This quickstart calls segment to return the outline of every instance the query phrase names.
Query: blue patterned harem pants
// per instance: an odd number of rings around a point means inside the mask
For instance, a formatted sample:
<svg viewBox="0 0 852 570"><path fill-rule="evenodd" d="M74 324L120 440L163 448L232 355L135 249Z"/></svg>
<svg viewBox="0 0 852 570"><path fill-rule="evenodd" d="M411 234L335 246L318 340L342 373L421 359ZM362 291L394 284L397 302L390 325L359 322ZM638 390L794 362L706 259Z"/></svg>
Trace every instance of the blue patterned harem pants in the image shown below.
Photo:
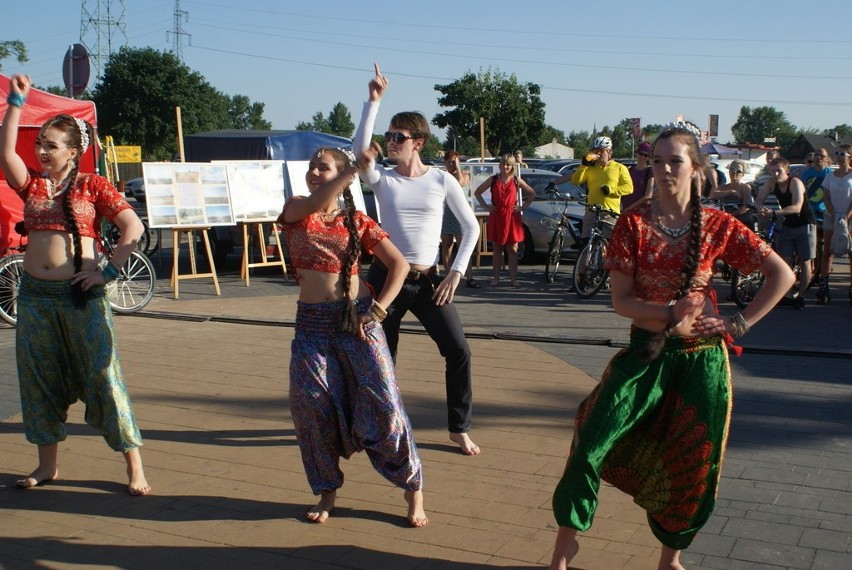
<svg viewBox="0 0 852 570"><path fill-rule="evenodd" d="M27 441L39 445L51 445L66 440L67 409L79 399L86 403L85 421L100 432L113 451L127 452L142 445L142 439L136 424L118 355L111 311L102 286L90 290L87 305L81 309L75 308L71 298L70 281L48 281L35 278L25 273L22 278L17 307L16 353L24 428Z"/></svg>

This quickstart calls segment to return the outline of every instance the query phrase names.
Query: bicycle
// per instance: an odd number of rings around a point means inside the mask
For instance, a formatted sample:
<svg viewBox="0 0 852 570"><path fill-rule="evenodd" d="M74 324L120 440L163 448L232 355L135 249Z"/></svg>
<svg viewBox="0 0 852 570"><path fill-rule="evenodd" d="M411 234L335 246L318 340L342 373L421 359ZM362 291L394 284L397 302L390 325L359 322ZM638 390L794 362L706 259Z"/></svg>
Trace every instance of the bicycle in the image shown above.
<svg viewBox="0 0 852 570"><path fill-rule="evenodd" d="M127 314L139 311L152 300L156 281L156 274L153 264L145 254L138 250L134 250L126 262L119 269L118 277L105 285L107 299L113 311L120 314ZM3 257L0 261L0 318L12 325L17 325L17 302L18 292L24 271L24 252L27 246L19 243L19 246L6 249L19 252ZM98 266L103 268L114 252L114 246L103 233L99 241L101 255Z"/></svg>
<svg viewBox="0 0 852 570"><path fill-rule="evenodd" d="M159 228L151 229L148 225L147 218L139 216L143 226L143 232L137 243L137 248L147 256L151 256L159 249L162 239L162 230ZM113 245L117 244L120 238L120 230L115 224L109 223L105 233L110 241Z"/></svg>
<svg viewBox="0 0 852 570"><path fill-rule="evenodd" d="M565 234L567 230L572 240L568 247L577 249L582 242L579 229L579 222L572 219L569 214L569 207L574 203L585 205L584 203L576 200L569 196L562 195L557 189L554 188L548 191L548 196L553 200L560 200L564 202L557 213L553 217L545 216L540 221L543 227L555 231L549 243L545 267L545 279L547 283L553 283L561 261L567 257L565 253Z"/></svg>
<svg viewBox="0 0 852 570"><path fill-rule="evenodd" d="M598 293L607 283L609 276L605 266L606 249L613 230L618 213L598 205L587 206L588 210L595 212L596 218L595 223L591 230L588 241L580 253L574 267L572 278L575 291L580 298L590 298Z"/></svg>

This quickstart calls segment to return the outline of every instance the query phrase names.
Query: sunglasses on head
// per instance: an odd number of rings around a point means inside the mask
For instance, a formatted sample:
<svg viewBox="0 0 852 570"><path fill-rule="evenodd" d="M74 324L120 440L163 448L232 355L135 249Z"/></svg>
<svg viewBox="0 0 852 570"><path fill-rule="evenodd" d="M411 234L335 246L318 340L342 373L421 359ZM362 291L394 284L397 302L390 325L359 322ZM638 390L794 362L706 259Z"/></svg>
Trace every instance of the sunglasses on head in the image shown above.
<svg viewBox="0 0 852 570"><path fill-rule="evenodd" d="M405 140L409 139L413 139L416 137L405 135L399 132L385 132L384 135L386 141L391 142L391 141L397 144L402 144Z"/></svg>
<svg viewBox="0 0 852 570"><path fill-rule="evenodd" d="M816 159L823 159L828 158L828 156L823 154L817 154L813 156Z"/></svg>
<svg viewBox="0 0 852 570"><path fill-rule="evenodd" d="M731 173L734 174L743 174L743 171L741 170L731 170Z"/></svg>

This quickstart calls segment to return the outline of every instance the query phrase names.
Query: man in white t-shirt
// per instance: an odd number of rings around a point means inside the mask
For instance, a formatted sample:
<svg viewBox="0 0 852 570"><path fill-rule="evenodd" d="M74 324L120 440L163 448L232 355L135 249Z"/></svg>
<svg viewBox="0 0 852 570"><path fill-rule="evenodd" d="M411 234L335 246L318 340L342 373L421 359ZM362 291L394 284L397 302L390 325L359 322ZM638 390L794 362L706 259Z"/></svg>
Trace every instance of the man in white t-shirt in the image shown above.
<svg viewBox="0 0 852 570"><path fill-rule="evenodd" d="M455 292L479 237L479 226L457 180L445 171L423 165L419 153L430 136L428 121L418 112L403 112L395 115L385 136L388 157L397 163L393 171L374 164L360 175L373 190L382 216L382 226L410 264L411 270L399 294L387 309L387 316L382 322L391 353L396 357L401 319L409 310L415 315L435 342L446 362L446 389L449 437L467 455L477 455L481 449L469 438L472 404L471 352L453 301ZM375 65L375 75L369 85L369 95L353 145L354 154L361 155L371 144L371 137L381 98L387 86L387 80ZM461 223L462 239L452 267L442 280L437 271L443 215L445 204ZM366 279L377 292L383 287L387 271L375 258Z"/></svg>

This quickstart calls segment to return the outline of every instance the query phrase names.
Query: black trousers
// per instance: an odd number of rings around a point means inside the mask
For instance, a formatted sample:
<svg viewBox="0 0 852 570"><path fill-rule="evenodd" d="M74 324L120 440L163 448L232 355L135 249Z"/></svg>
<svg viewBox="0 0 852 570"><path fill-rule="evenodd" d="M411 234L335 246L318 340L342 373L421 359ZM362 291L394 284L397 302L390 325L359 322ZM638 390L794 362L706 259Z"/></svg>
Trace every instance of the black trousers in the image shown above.
<svg viewBox="0 0 852 570"><path fill-rule="evenodd" d="M446 363L445 382L449 431L455 433L466 433L470 428L472 405L471 351L454 304L450 303L439 307L432 299L434 288L442 278L436 275L428 276L424 275L416 279L406 279L399 294L387 309L388 315L382 322L390 351L396 361L400 325L402 319L408 311L412 312L436 344ZM378 294L383 288L387 274L387 269L373 263L368 271L367 280Z"/></svg>

